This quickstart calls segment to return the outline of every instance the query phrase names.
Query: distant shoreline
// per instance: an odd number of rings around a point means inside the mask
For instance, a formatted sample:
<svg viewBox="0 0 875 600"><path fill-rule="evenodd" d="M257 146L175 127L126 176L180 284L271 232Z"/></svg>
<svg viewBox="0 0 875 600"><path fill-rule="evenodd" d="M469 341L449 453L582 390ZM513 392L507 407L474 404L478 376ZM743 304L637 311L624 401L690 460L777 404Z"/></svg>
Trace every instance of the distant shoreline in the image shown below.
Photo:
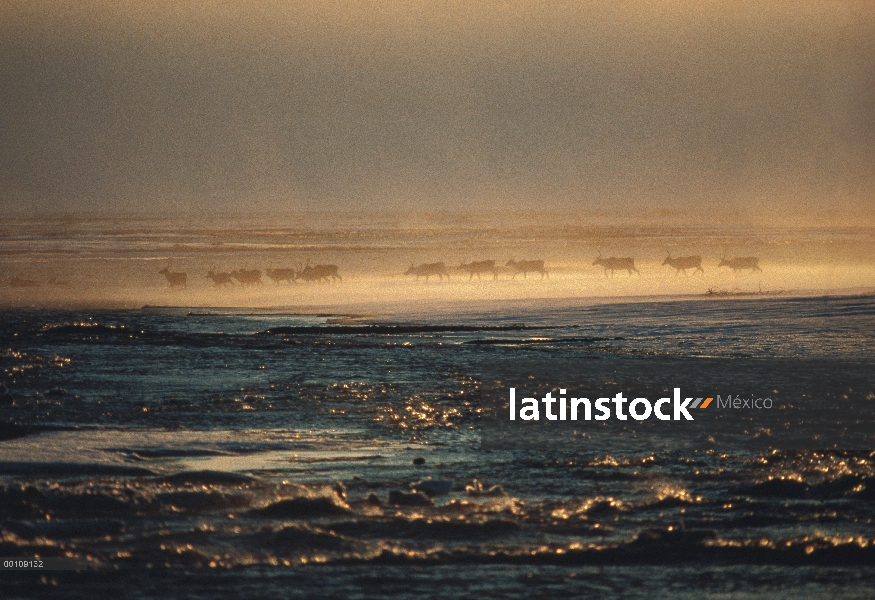
<svg viewBox="0 0 875 600"><path fill-rule="evenodd" d="M51 303L11 304L0 301L0 311L54 311L127 311L180 313L186 316L238 316L277 315L318 317L341 322L430 310L438 312L454 312L458 310L496 311L517 307L533 308L538 306L551 307L572 304L607 305L633 303L653 303L703 301L785 300L820 297L869 297L875 295L875 288L862 287L857 288L757 291L733 290L715 293L611 296L571 296L558 298L544 297L493 299L440 299L409 301L394 300L382 302L345 302L326 305L304 306L300 305L278 306L208 306L195 304L163 305L144 304L139 306L126 302L84 303Z"/></svg>

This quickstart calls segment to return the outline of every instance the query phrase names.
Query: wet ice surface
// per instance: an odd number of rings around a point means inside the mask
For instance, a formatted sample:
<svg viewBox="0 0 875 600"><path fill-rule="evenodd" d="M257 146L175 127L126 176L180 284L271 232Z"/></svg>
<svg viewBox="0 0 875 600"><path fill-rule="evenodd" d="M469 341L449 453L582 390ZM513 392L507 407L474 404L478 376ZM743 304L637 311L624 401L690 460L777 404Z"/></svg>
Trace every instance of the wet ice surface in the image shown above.
<svg viewBox="0 0 875 600"><path fill-rule="evenodd" d="M185 311L69 312L25 311L4 313L0 361L12 402L2 407L5 439L0 444L0 555L87 556L89 573L7 574L16 596L119 590L129 597L208 595L219 589L236 596L430 597L452 595L529 597L536 587L551 595L710 597L870 597L875 578L875 474L870 453L760 453L678 452L611 454L597 448L581 453L479 450L478 415L479 363L504 358L657 355L870 358L875 347L875 300L871 297L822 298L606 304L542 303L373 316L354 320L355 327L391 323L404 329L312 331L332 318L275 314L189 314Z"/></svg>

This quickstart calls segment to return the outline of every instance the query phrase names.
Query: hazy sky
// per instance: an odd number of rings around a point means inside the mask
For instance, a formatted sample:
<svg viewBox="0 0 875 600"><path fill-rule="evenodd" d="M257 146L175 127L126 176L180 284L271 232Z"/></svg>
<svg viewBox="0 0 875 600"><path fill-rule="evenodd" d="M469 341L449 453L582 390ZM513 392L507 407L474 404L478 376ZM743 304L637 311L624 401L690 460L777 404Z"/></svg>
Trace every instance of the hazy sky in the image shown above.
<svg viewBox="0 0 875 600"><path fill-rule="evenodd" d="M587 1L369 1L3 0L0 4L0 206L5 211L252 210L383 206L394 209L521 208L552 207L636 211L646 208L714 210L765 205L817 211L865 211L875 206L875 2Z"/></svg>

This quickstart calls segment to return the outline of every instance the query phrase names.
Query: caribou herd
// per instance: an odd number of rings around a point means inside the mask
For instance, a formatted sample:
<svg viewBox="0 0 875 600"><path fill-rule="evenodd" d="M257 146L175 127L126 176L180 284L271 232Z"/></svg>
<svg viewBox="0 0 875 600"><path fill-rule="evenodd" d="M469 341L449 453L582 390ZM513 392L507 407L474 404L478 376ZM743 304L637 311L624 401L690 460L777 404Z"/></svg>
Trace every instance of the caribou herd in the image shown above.
<svg viewBox="0 0 875 600"><path fill-rule="evenodd" d="M606 276L613 276L615 271L627 271L630 276L634 273L640 275L640 273L634 264L634 259L630 257L602 257L600 252L592 266L602 266ZM687 270L704 274L704 270L702 266L702 257L698 255L685 256L673 258L669 252L661 266L669 266L675 269L675 273L687 275ZM722 257L717 267L728 267L736 274L743 270L761 271L758 257L738 257L730 258Z"/></svg>
<svg viewBox="0 0 875 600"><path fill-rule="evenodd" d="M468 282L475 277L481 281L484 275L496 281L500 274L510 275L510 280L516 280L517 274L527 280L529 273L542 279L550 279L544 260L522 260L510 259L502 268L493 260L463 262L456 267L449 267L443 262L424 263L417 265L411 263L404 275L427 281L433 276L441 282L450 280L451 271L468 275ZM329 264L312 265L308 263L294 268L268 268L263 272L267 279L275 284L316 283L331 283L343 281L337 265ZM262 284L262 271L258 269L237 269L230 271L219 271L212 265L205 277L212 281L213 287L256 286ZM600 252L592 265L603 267L605 277L613 277L617 271L625 271L629 276L641 274L632 257L603 257ZM661 264L675 269L675 274L688 275L687 271L704 274L701 255L673 257L669 254ZM747 270L752 272L761 271L758 257L722 257L716 267L729 267L736 275ZM158 272L165 277L169 288L185 289L187 284L187 273L172 271L170 263Z"/></svg>
<svg viewBox="0 0 875 600"><path fill-rule="evenodd" d="M288 268L273 268L265 269L264 275L275 284L285 283L289 284L301 281L309 283L342 281L337 265L310 265L309 263L296 269ZM215 266L211 266L205 277L211 281L214 287L255 286L263 284L262 271L258 269L237 269L230 271L218 271ZM157 273L165 276L169 288L186 289L187 276L185 272L172 272L169 264Z"/></svg>

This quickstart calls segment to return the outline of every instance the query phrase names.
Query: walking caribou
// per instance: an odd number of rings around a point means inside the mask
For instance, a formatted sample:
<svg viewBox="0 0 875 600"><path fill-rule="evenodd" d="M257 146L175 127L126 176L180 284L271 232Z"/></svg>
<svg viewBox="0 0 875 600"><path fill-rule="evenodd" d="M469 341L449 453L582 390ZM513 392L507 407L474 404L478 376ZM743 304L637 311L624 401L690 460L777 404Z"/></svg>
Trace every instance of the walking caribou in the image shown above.
<svg viewBox="0 0 875 600"><path fill-rule="evenodd" d="M752 271L762 271L758 262L758 257L738 257L729 259L721 258L717 268L725 266L731 268L736 274L740 271L748 269Z"/></svg>
<svg viewBox="0 0 875 600"><path fill-rule="evenodd" d="M257 285L261 283L261 271L256 269L252 270L244 270L233 270L230 275L235 279L237 279L240 284L245 286L251 284Z"/></svg>
<svg viewBox="0 0 875 600"><path fill-rule="evenodd" d="M549 278L549 275L545 268L545 264L543 260L530 260L516 261L512 259L506 263L506 267L512 270L513 274L511 279L515 279L516 274L522 273L525 279L527 276L527 272L533 272L540 273L542 280L545 276Z"/></svg>
<svg viewBox="0 0 875 600"><path fill-rule="evenodd" d="M222 286L233 285L233 282L231 273L225 272L216 272L215 267L211 267L206 277L212 280L214 287Z"/></svg>
<svg viewBox="0 0 875 600"><path fill-rule="evenodd" d="M169 264L157 273L164 275L168 283L170 288L178 287L182 288L186 288L187 276L186 272L172 272L169 268Z"/></svg>
<svg viewBox="0 0 875 600"><path fill-rule="evenodd" d="M294 282L297 276L297 272L293 269L287 268L282 268L278 269L266 269L265 273L274 283L278 284L283 281L290 283Z"/></svg>
<svg viewBox="0 0 875 600"><path fill-rule="evenodd" d="M430 276L437 275L442 282L445 275L448 281L450 278L445 263L441 262L429 263L416 266L412 264L404 274L407 275L416 275L417 282L421 276L425 277L427 282Z"/></svg>
<svg viewBox="0 0 875 600"><path fill-rule="evenodd" d="M299 270L296 274L295 279L302 279L307 282L317 282L326 281L330 283L334 281L342 281L342 278L339 274L339 270L337 265L320 265L310 266L308 263L304 268Z"/></svg>
<svg viewBox="0 0 875 600"><path fill-rule="evenodd" d="M682 272L686 275L687 269L695 269L703 273L705 273L701 265L702 259L699 255L673 258L669 255L662 264L664 266L668 265L676 269L676 274Z"/></svg>
<svg viewBox="0 0 875 600"><path fill-rule="evenodd" d="M468 263L461 263L457 269L461 271L465 271L469 273L469 282L472 278L476 274L480 280L482 274L491 273L494 279L498 278L494 260L485 260L483 261L476 261Z"/></svg>
<svg viewBox="0 0 875 600"><path fill-rule="evenodd" d="M634 264L634 259L628 257L620 258L614 257L602 258L600 252L598 258L593 262L593 266L603 266L605 270L605 276L608 276L608 271L610 271L612 276L616 270L626 270L631 277L632 271L640 275L640 273Z"/></svg>

